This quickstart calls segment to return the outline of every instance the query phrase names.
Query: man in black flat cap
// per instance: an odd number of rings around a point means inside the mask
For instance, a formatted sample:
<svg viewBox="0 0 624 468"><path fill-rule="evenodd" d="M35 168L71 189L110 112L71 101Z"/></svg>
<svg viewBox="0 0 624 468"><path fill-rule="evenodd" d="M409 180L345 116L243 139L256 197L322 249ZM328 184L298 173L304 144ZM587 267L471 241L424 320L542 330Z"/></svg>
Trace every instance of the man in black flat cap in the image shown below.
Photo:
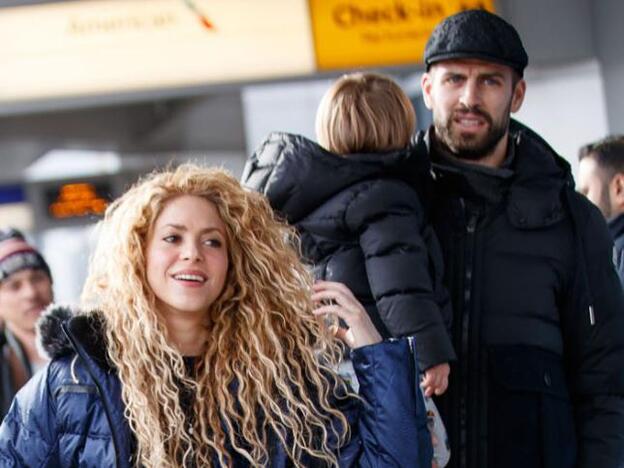
<svg viewBox="0 0 624 468"><path fill-rule="evenodd" d="M575 190L568 163L534 132L509 118L521 107L527 87L522 75L528 59L517 31L498 16L478 9L451 16L438 25L427 42L422 86L425 102L433 112L433 127L416 141L430 155L434 179L429 211L445 255L446 281L454 306L452 337L459 359L452 369L449 390L440 402L451 443L451 466L460 468L557 467L624 467L624 296L612 263L612 244L602 214Z"/></svg>

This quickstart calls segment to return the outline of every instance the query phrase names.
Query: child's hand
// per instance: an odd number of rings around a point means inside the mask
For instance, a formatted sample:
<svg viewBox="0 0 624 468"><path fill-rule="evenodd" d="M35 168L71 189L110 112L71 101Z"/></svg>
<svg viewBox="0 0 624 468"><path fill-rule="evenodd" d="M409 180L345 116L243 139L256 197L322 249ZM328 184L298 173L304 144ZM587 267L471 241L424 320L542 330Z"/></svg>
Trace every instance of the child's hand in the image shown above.
<svg viewBox="0 0 624 468"><path fill-rule="evenodd" d="M429 397L433 395L440 395L444 393L448 386L448 380L450 372L450 367L448 363L444 363L432 367L426 370L424 374L424 379L420 384L425 396Z"/></svg>

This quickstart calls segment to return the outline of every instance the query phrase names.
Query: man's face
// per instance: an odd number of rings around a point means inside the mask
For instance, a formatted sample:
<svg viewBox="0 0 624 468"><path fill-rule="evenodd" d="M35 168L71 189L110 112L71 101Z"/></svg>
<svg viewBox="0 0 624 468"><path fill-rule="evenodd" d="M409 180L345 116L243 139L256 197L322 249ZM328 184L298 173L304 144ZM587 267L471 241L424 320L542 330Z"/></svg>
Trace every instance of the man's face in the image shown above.
<svg viewBox="0 0 624 468"><path fill-rule="evenodd" d="M579 165L577 179L577 185L578 191L587 197L592 203L598 207L606 219L612 218L613 213L613 204L611 199L609 187L610 185L610 178L607 173L602 169L591 155L589 155L580 160Z"/></svg>
<svg viewBox="0 0 624 468"><path fill-rule="evenodd" d="M26 269L14 273L0 283L0 317L12 331L34 332L35 324L41 313L53 300L52 285L49 277L44 271L37 269Z"/></svg>
<svg viewBox="0 0 624 468"><path fill-rule="evenodd" d="M521 79L514 84L514 73L510 67L480 60L467 59L443 61L432 65L428 73L424 74L422 81L423 97L428 108L432 110L436 137L458 158L478 161L491 154L507 133L509 123L510 113L518 111L524 98L525 82Z"/></svg>

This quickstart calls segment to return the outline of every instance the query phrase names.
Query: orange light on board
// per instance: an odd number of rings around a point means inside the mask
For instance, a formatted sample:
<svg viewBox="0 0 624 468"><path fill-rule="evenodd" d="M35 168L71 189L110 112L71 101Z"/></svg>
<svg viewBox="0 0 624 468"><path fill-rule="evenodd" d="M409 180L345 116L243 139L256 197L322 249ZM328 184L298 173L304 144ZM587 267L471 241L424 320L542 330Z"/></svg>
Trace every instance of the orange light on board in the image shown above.
<svg viewBox="0 0 624 468"><path fill-rule="evenodd" d="M58 196L55 201L49 205L49 211L53 218L62 219L76 217L81 217L91 215L102 215L105 211L108 205L108 201L98 195L95 186L89 183L77 183L73 184L66 184L60 187Z"/></svg>

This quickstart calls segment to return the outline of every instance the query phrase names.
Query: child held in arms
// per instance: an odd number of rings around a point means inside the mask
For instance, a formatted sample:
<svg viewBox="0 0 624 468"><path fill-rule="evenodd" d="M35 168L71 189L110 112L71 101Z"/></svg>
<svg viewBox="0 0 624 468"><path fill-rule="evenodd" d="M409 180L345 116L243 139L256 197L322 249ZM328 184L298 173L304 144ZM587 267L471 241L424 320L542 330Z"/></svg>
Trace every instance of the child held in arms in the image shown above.
<svg viewBox="0 0 624 468"><path fill-rule="evenodd" d="M450 371L449 362L456 358L447 330L451 315L449 298L441 283L443 271L441 252L435 235L428 223L419 193L426 180L428 161L411 143L416 125L416 116L410 100L397 83L387 76L373 73L354 73L338 79L321 99L316 118L317 144L302 136L276 132L269 135L249 161L243 175L243 184L266 195L275 210L299 230L304 258L313 264L317 279L345 283L365 307L377 329L384 338L414 336L417 360L424 375L421 386L426 396L445 393ZM331 313L331 304L325 307Z"/></svg>

